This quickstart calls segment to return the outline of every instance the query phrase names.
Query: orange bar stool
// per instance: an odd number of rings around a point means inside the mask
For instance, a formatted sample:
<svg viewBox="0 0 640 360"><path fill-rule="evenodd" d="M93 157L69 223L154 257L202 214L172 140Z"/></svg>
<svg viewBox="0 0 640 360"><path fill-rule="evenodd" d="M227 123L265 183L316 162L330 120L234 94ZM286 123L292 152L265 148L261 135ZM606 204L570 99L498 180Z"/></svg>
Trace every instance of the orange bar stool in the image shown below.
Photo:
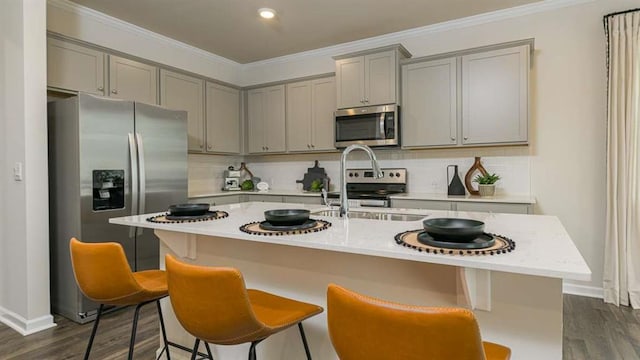
<svg viewBox="0 0 640 360"><path fill-rule="evenodd" d="M187 264L180 262L168 254L165 259L171 303L176 317L185 330L196 338L191 359L196 358L200 341L204 341L209 359L213 360L208 344L233 345L250 342L249 360L256 360L256 345L271 335L297 324L307 357L310 360L311 357L301 321L323 312L323 307L282 297L261 291L246 288L241 272L235 268L221 267L206 267Z"/></svg>
<svg viewBox="0 0 640 360"><path fill-rule="evenodd" d="M334 284L330 284L327 293L328 324L331 341L338 355L341 360L378 360L391 359L416 360L420 359L441 360L462 359L469 360L509 360L512 351L508 348L497 344L482 341L479 328L473 312L460 308L447 308L412 306L390 302L358 294Z"/></svg>
<svg viewBox="0 0 640 360"><path fill-rule="evenodd" d="M91 300L100 304L86 351L83 359L88 360L103 309L105 305L122 306L136 305L129 348L128 359L132 359L133 355L139 311L143 305L155 302L157 306L164 344L162 352L166 351L166 358L170 360L168 344L159 300L168 295L166 272L159 270L149 270L137 272L132 272L127 261L123 248L117 243L83 243L72 237L70 243L71 261L76 281L82 293Z"/></svg>

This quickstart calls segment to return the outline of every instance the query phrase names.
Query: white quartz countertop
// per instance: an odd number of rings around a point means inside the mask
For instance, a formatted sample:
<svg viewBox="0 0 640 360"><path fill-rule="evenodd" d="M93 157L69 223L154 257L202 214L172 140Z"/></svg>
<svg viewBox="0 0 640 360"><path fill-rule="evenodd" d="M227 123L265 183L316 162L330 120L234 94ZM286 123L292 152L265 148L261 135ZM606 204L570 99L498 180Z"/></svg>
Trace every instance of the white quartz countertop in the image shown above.
<svg viewBox="0 0 640 360"><path fill-rule="evenodd" d="M305 208L313 211L327 208L322 206L297 204L260 202L243 203L218 206L214 209L229 212L229 217L211 221L165 224L149 222L145 220L155 214L110 218L109 223L171 231L190 234L230 238L240 241L251 241L366 255L456 266L572 280L590 281L591 272L584 259L557 217L553 216L448 211L384 209L375 211L422 214L426 217L454 217L475 219L485 222L485 231L505 236L515 241L517 247L510 253L495 255L456 255L424 253L395 244L394 236L401 232L422 228L422 221L388 221L361 219L345 219L312 215L312 218L328 220L333 224L329 229L320 232L298 235L274 236L251 235L238 230L241 225L264 220L264 211L272 209Z"/></svg>
<svg viewBox="0 0 640 360"><path fill-rule="evenodd" d="M524 195L500 195L485 197L467 195L463 196L448 196L447 194L435 193L416 193L409 192L390 196L391 199L414 200L448 201L469 202L509 203L526 204L536 204L535 197ZM222 191L209 193L195 194L190 194L188 198L193 199L211 197L228 196L242 194L269 195L278 196L302 196L317 197L321 196L319 192L313 192L297 190L281 190L275 189L266 191Z"/></svg>

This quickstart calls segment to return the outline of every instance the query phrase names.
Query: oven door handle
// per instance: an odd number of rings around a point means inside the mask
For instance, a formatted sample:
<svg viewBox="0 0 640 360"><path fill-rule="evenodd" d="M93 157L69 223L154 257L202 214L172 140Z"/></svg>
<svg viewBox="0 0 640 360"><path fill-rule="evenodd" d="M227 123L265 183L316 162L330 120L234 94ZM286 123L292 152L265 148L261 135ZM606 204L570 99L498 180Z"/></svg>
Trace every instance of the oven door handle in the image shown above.
<svg viewBox="0 0 640 360"><path fill-rule="evenodd" d="M379 124L379 131L381 135L381 138L382 140L387 139L385 128L385 113L383 112L380 113Z"/></svg>

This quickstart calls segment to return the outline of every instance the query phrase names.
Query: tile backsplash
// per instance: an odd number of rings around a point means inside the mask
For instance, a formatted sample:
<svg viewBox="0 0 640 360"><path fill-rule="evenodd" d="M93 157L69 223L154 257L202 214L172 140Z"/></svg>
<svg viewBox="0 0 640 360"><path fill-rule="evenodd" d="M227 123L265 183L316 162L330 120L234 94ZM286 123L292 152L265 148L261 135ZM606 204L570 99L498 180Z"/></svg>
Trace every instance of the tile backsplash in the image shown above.
<svg viewBox="0 0 640 360"><path fill-rule="evenodd" d="M496 188L497 194L522 195L531 195L530 160L527 147L513 148L450 149L436 150L374 150L382 168L406 168L408 173L408 191L418 193L447 193L447 174L446 169L448 165L458 165L459 176L464 184L464 176L473 163L475 156L481 156L483 165L489 173L495 173L501 176ZM269 184L272 189L285 190L301 189L301 184L297 184L295 180L301 180L309 167L313 167L315 160L319 160L319 166L324 168L331 180L331 190L337 190L339 186L340 153L322 153L318 154L300 154L253 156L245 156L189 155L189 195L217 192L223 187L223 171L230 165L239 166L241 161L245 161L253 174ZM347 168L370 168L370 162L363 152L356 151L349 154Z"/></svg>

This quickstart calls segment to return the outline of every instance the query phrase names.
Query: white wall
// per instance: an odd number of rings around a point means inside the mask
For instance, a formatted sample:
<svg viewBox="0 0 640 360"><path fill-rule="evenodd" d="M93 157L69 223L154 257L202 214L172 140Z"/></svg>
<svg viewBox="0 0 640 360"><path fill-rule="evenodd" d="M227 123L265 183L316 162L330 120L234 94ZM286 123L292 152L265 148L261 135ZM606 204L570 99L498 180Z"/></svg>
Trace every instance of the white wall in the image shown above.
<svg viewBox="0 0 640 360"><path fill-rule="evenodd" d="M3 141L0 147L0 154L3 174L0 186L0 216L9 218L3 221L0 230L0 286L0 320L23 334L28 334L55 325L50 314L49 291L48 216L48 193L46 119L46 0L4 0L0 14L0 72L0 92L1 96L0 119L3 126ZM23 164L24 181L13 181L12 167L17 161Z"/></svg>

